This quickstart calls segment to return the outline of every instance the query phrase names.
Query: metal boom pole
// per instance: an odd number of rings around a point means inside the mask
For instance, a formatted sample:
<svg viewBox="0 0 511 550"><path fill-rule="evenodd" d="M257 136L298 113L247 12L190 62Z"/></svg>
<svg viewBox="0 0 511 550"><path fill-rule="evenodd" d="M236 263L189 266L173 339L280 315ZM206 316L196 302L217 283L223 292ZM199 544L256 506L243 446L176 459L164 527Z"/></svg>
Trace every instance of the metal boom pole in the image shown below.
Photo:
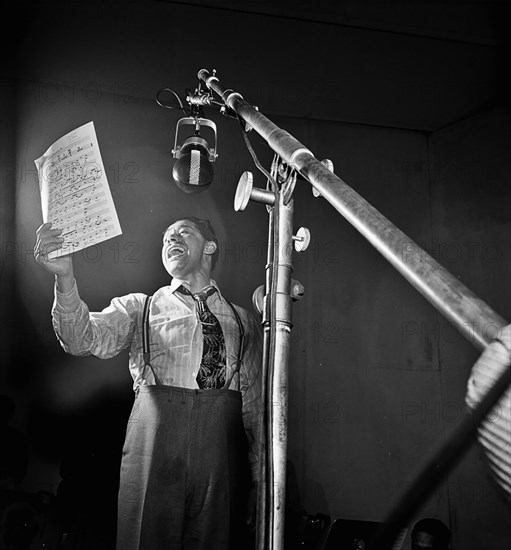
<svg viewBox="0 0 511 550"><path fill-rule="evenodd" d="M269 146L288 164L295 169L352 225L441 313L458 328L463 335L478 348L482 350L492 340L495 333L505 326L506 322L502 318L436 261L335 174L314 157L312 152L287 132L281 129L243 99L239 93L222 87L216 77L203 68L198 74L200 80L221 97L227 106L235 112L251 127L266 140Z"/></svg>

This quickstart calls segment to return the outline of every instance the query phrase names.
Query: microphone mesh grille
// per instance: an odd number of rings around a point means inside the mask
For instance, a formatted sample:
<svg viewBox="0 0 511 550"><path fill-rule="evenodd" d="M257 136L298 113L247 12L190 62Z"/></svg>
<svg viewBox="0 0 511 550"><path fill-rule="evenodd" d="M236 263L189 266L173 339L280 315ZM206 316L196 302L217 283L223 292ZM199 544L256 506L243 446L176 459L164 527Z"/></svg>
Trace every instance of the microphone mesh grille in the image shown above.
<svg viewBox="0 0 511 550"><path fill-rule="evenodd" d="M192 150L190 160L190 169L189 184L194 185L199 185L200 169L200 156L201 158L200 152L196 150Z"/></svg>

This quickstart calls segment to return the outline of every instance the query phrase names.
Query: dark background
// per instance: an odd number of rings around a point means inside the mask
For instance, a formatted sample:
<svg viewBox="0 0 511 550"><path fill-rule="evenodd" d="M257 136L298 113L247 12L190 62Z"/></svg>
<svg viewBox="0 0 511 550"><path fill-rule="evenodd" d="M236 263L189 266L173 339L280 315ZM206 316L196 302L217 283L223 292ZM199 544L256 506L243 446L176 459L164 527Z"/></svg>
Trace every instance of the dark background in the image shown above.
<svg viewBox="0 0 511 550"><path fill-rule="evenodd" d="M223 86L234 89L322 158L332 158L337 174L504 318L511 319L510 130L507 47L509 7L498 2L244 2L47 2L41 5L23 4L15 16L4 17L4 26L15 30L1 69L0 197L2 393L13 398L16 409L4 433L20 432L27 447L28 464L17 480L3 487L24 493L61 492L107 544L111 541L120 450L133 395L126 353L107 361L66 356L52 333L50 314L53 279L33 261L34 234L42 220L35 160L62 134L93 120L123 235L75 255L75 269L81 295L93 311L107 306L112 297L136 291L150 293L169 281L160 261L161 232L176 216L188 213L212 220L221 242L220 261L213 275L228 298L250 309L252 293L264 280L267 234L267 210L252 202L243 213L233 211L234 192L241 172L254 169L236 122L213 111L206 112L218 125L218 156L214 186L200 195L186 196L172 183L170 153L179 112L158 107L153 97L161 87L195 88L199 68L216 69ZM295 189L295 228L309 227L312 238L308 251L295 255L293 276L305 286L305 297L293 305L288 456L294 468L300 498L307 513L354 520L382 521L391 503L400 497L431 448L447 438L465 415L464 399L467 377L479 352L449 324L322 198L313 198L309 184L301 180ZM510 512L490 482L478 448L473 447L416 516L440 517L453 531L453 549L502 549L511 544ZM254 132L251 140L267 168L273 154ZM255 185L265 187L264 178L255 173Z"/></svg>

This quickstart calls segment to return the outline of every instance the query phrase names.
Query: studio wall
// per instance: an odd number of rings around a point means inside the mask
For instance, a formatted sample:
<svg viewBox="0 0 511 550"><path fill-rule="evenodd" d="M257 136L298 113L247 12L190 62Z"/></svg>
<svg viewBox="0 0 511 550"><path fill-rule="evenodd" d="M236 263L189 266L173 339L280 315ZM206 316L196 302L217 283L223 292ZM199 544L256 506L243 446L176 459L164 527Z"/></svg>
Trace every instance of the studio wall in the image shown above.
<svg viewBox="0 0 511 550"><path fill-rule="evenodd" d="M510 125L509 108L502 106L432 134L430 144L431 197L435 255L453 274L505 319L510 317L510 273L511 267L510 218L505 206L509 201L509 183L511 174L509 164ZM510 511L493 483L489 481L485 463L479 448L474 445L447 479L450 521L457 536L459 548L484 547L504 548L511 542L508 529ZM477 354L470 342L456 334L443 319L438 319L437 327L432 327L437 346L442 373L441 389L445 437L449 437L462 418L456 414L463 402L466 378ZM487 334L496 333L496 327L490 323L482 327ZM501 413L501 407L497 407L489 417L497 419Z"/></svg>

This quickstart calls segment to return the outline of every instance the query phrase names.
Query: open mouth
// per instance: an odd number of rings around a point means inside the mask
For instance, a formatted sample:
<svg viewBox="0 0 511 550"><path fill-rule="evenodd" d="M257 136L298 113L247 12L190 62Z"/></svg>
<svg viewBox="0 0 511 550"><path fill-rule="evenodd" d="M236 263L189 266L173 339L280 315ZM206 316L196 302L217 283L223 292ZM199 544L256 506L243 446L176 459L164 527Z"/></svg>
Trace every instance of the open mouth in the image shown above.
<svg viewBox="0 0 511 550"><path fill-rule="evenodd" d="M174 245L168 249L167 254L168 259L172 259L177 258L185 254L186 251L184 247L180 245Z"/></svg>

